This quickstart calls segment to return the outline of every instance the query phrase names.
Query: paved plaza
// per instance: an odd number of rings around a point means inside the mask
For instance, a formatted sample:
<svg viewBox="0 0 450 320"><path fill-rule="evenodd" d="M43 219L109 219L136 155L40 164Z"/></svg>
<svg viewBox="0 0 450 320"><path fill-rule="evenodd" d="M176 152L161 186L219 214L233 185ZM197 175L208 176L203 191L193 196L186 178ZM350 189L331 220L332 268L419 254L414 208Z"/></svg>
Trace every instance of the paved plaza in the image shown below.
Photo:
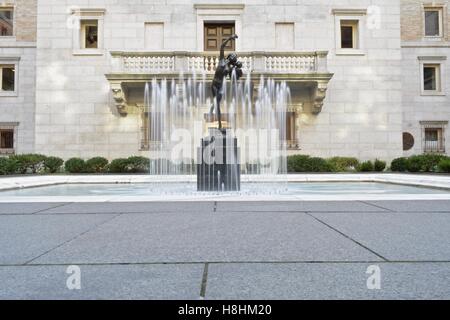
<svg viewBox="0 0 450 320"><path fill-rule="evenodd" d="M211 202L65 203L0 203L0 299L273 299L450 299L450 200L434 200L430 201L392 201L316 202L312 201L268 202ZM66 283L68 278L67 267L77 265L81 272L81 290L68 290ZM372 275L365 273L370 266L379 266L381 289L369 290L366 281Z"/></svg>

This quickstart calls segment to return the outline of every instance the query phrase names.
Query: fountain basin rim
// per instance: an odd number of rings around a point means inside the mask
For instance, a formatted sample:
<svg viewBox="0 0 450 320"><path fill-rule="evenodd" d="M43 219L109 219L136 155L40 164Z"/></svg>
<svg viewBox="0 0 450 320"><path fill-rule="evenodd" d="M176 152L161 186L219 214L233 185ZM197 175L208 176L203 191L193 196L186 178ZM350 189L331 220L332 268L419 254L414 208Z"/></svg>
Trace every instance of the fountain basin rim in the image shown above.
<svg viewBox="0 0 450 320"><path fill-rule="evenodd" d="M286 182L290 183L311 182L372 182L385 183L450 190L450 176L423 175L409 174L396 174L392 173L380 174L294 174L275 176L262 176L242 175L242 183L282 183ZM175 176L126 175L59 175L57 176L37 176L15 177L4 177L0 178L0 191L65 184L141 184L164 183L196 183L196 176L185 175Z"/></svg>

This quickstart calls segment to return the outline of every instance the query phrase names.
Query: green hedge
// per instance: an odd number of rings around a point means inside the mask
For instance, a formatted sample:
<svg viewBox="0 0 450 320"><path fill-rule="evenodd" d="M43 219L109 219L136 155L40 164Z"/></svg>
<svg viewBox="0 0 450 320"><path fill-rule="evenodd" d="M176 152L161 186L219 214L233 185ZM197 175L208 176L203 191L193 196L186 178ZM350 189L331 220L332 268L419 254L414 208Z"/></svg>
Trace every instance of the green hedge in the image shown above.
<svg viewBox="0 0 450 320"><path fill-rule="evenodd" d="M104 173L108 171L108 166L109 162L106 158L102 157L95 157L86 161L85 166L86 172L91 173Z"/></svg>
<svg viewBox="0 0 450 320"><path fill-rule="evenodd" d="M115 159L112 161L111 162L109 166L109 172L114 173L123 173L127 172L128 163L128 159L122 158L118 158L120 159Z"/></svg>
<svg viewBox="0 0 450 320"><path fill-rule="evenodd" d="M69 173L149 173L151 160L145 157L137 156L116 159L108 163L108 159L101 157L96 157L86 160L79 158L72 158L64 162L63 159L56 157L49 157L38 154L25 154L21 155L14 155L7 157L0 157L0 175L55 173L63 171ZM383 172L386 168L386 162L380 160L360 162L356 158L348 157L335 157L328 159L303 155L294 155L287 158L288 172L292 173L323 172L350 172L354 171L365 172ZM394 172L450 172L450 157L437 154L428 154L426 155L417 155L407 158L405 157L394 159L391 164L390 169ZM154 163L158 162L153 160Z"/></svg>
<svg viewBox="0 0 450 320"><path fill-rule="evenodd" d="M450 173L450 160L449 158L447 159L443 159L439 162L438 167L439 171L442 172Z"/></svg>
<svg viewBox="0 0 450 320"><path fill-rule="evenodd" d="M396 172L405 172L407 171L407 167L408 159L404 157L399 158L395 159L391 162L391 171Z"/></svg>
<svg viewBox="0 0 450 320"><path fill-rule="evenodd" d="M387 167L387 163L383 161L376 159L374 163L374 171L377 172L383 172L386 168Z"/></svg>
<svg viewBox="0 0 450 320"><path fill-rule="evenodd" d="M145 157L137 156L133 156L126 159L125 158L121 158L113 160L109 166L109 172L114 173L150 173L150 159Z"/></svg>
<svg viewBox="0 0 450 320"><path fill-rule="evenodd" d="M288 157L287 162L288 172L295 172L299 173L312 172L333 172L333 166L326 160L322 158L315 157L311 157L306 155L295 155Z"/></svg>
<svg viewBox="0 0 450 320"><path fill-rule="evenodd" d="M349 172L356 171L358 167L359 163L359 160L355 158L351 157L335 157L328 159L328 163L331 165L334 172Z"/></svg>
<svg viewBox="0 0 450 320"><path fill-rule="evenodd" d="M85 173L87 170L86 163L83 159L79 158L71 158L65 162L65 171L69 173Z"/></svg>
<svg viewBox="0 0 450 320"><path fill-rule="evenodd" d="M444 155L436 154L426 154L424 155L415 155L408 158L398 158L393 160L391 164L391 171L396 172L408 172L415 173L422 172L426 173L439 172L439 171L444 172L439 166L442 161L449 160L450 158Z"/></svg>
<svg viewBox="0 0 450 320"><path fill-rule="evenodd" d="M46 172L51 173L56 173L60 171L63 164L64 164L64 160L58 157L47 157L44 161L44 167Z"/></svg>
<svg viewBox="0 0 450 320"><path fill-rule="evenodd" d="M366 162L362 162L358 167L358 171L363 172L373 172L374 170L374 165L372 161L364 161Z"/></svg>

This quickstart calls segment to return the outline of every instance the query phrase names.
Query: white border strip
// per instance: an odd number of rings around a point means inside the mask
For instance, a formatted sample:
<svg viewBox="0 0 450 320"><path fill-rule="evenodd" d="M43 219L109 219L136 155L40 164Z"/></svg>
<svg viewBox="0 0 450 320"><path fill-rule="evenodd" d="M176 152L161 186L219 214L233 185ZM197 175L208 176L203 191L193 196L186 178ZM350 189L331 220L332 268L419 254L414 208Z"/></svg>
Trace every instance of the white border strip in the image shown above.
<svg viewBox="0 0 450 320"><path fill-rule="evenodd" d="M221 195L200 195L194 198L190 195L182 196L139 196L61 196L35 197L2 197L0 192L0 203L13 202L133 202L156 201L213 201L217 200L224 201L356 201L379 200L450 200L450 176L432 175L388 174L292 174L294 175L259 177L261 176L242 176L242 182L282 182L286 181L291 182L374 182L398 184L412 186L444 189L442 194L374 194L317 195L283 195L239 196L227 194ZM44 176L10 177L0 178L0 191L64 184L123 184L187 182L196 182L196 176L170 176L124 175L60 175L56 176Z"/></svg>

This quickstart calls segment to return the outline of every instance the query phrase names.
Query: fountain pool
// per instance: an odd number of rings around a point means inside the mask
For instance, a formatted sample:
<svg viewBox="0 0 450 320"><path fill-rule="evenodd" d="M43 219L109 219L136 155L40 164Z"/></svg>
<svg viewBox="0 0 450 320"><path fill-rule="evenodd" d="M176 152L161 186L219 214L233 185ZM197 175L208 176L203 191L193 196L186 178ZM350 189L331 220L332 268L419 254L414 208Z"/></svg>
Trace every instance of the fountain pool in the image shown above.
<svg viewBox="0 0 450 320"><path fill-rule="evenodd" d="M339 197L343 200L352 199L356 197L399 196L413 195L418 196L437 196L450 197L450 190L372 182L300 182L284 184L263 182L256 183L248 182L243 184L241 192L197 192L195 182L162 182L157 183L109 184L64 184L0 191L0 200L14 198L57 199L61 197L81 197L92 200L103 200L107 199L112 200L129 197L143 201L147 199L152 200L158 199L162 201L173 199L199 200L220 197L231 197L235 199L257 199L261 200L278 198L284 200L291 198L298 200L298 196L314 199Z"/></svg>

